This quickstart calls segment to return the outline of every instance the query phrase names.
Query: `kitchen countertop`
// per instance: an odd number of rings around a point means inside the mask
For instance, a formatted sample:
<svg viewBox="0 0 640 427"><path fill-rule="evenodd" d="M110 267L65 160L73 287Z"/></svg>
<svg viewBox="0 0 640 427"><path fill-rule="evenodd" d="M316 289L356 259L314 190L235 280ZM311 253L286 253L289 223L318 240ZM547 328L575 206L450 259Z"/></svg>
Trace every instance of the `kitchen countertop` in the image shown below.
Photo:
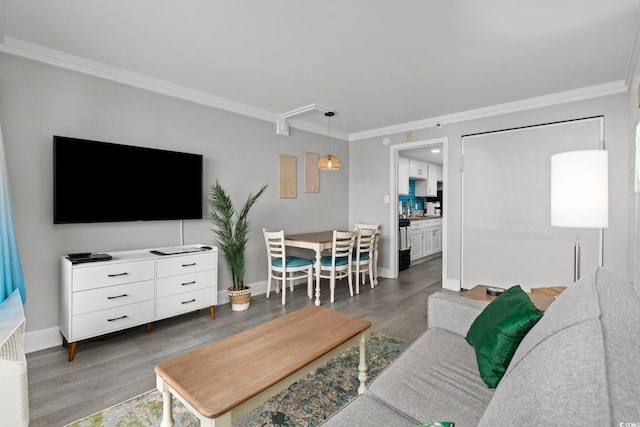
<svg viewBox="0 0 640 427"><path fill-rule="evenodd" d="M417 221L421 220L440 219L443 217L440 215L427 215L425 216L411 216L405 219L409 219L411 221L417 220Z"/></svg>

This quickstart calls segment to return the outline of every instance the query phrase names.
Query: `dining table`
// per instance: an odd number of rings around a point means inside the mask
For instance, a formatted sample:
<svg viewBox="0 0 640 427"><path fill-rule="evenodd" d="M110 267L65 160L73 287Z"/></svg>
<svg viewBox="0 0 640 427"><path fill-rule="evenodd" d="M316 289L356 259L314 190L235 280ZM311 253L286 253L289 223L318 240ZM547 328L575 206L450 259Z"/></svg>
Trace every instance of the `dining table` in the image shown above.
<svg viewBox="0 0 640 427"><path fill-rule="evenodd" d="M285 235L285 245L290 247L315 250L315 273L316 277L315 298L315 305L320 306L320 282L321 264L322 250L331 249L333 242L333 230L328 230L326 231L312 232L308 233Z"/></svg>

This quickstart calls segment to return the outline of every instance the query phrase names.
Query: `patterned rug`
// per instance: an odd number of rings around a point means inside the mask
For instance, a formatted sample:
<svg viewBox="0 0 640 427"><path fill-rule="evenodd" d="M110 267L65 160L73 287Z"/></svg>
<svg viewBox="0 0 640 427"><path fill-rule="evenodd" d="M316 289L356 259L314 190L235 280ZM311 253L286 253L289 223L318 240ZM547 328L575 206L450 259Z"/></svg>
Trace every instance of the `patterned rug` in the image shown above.
<svg viewBox="0 0 640 427"><path fill-rule="evenodd" d="M238 420L234 425L239 427L250 426L313 426L318 425L357 395L358 386L357 371L359 356L358 346L354 346L330 361L327 365L317 370L315 375L308 375L273 397ZM66 427L110 427L114 426L143 427L159 426L162 418L162 397L159 391L153 390L70 424ZM405 349L408 343L373 332L367 346L367 357L369 382ZM173 413L176 427L197 427L199 422L177 399L173 399L174 403Z"/></svg>

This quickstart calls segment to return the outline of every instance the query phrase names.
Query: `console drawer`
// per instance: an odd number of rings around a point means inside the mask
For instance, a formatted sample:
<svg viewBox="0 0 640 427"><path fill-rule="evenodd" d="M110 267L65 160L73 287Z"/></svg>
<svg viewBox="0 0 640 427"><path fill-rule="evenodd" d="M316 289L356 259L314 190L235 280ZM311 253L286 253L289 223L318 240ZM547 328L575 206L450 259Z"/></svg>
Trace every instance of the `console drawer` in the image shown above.
<svg viewBox="0 0 640 427"><path fill-rule="evenodd" d="M142 302L109 309L73 316L72 325L72 337L68 340L75 341L90 337L128 328L134 326L151 322L154 320L154 301L150 300Z"/></svg>
<svg viewBox="0 0 640 427"><path fill-rule="evenodd" d="M205 271L157 279L157 298L188 292L201 289L208 287L212 287L215 283L215 270L208 270Z"/></svg>
<svg viewBox="0 0 640 427"><path fill-rule="evenodd" d="M145 260L143 261L114 263L109 261L103 265L90 265L73 268L73 292L78 291L122 284L127 283L137 282L154 279L154 260Z"/></svg>
<svg viewBox="0 0 640 427"><path fill-rule="evenodd" d="M162 258L157 260L157 277L159 278L168 277L190 273L207 270L215 269L215 260L210 251L206 253L200 253L183 256L167 258Z"/></svg>
<svg viewBox="0 0 640 427"><path fill-rule="evenodd" d="M216 291L215 286L203 289L184 293L179 295L175 295L157 299L156 304L156 317L159 319L211 306L215 304Z"/></svg>
<svg viewBox="0 0 640 427"><path fill-rule="evenodd" d="M73 314L77 315L107 309L154 299L154 280L107 287L82 291L73 293Z"/></svg>

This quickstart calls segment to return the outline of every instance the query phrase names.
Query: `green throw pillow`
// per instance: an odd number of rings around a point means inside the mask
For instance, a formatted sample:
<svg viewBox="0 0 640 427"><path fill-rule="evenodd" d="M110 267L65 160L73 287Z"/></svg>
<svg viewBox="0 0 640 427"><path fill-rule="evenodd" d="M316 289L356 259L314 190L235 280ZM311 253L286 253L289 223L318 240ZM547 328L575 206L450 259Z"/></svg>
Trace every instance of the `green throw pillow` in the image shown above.
<svg viewBox="0 0 640 427"><path fill-rule="evenodd" d="M480 375L489 388L495 388L504 374L517 348L524 337L542 316L530 299L531 298L517 285L507 290L488 305L473 322L466 336L466 341L474 347Z"/></svg>

